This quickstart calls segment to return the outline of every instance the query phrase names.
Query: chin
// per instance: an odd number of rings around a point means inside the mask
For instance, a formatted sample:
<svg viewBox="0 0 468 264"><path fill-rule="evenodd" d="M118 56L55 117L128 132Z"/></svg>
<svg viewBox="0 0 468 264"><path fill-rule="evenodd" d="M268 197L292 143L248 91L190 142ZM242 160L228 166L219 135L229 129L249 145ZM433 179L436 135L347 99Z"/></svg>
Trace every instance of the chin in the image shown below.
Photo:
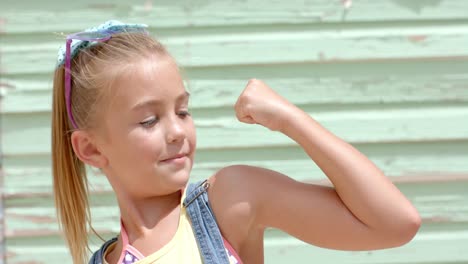
<svg viewBox="0 0 468 264"><path fill-rule="evenodd" d="M158 166L156 174L159 179L160 184L164 185L169 190L173 191L177 191L185 188L190 178L191 171L192 165L191 159L190 162L187 162L183 165L164 164L164 166Z"/></svg>
<svg viewBox="0 0 468 264"><path fill-rule="evenodd" d="M183 170L185 171L180 171L171 175L168 180L171 183L167 182L171 185L177 190L182 189L184 189L188 182L190 178L190 169L189 171Z"/></svg>

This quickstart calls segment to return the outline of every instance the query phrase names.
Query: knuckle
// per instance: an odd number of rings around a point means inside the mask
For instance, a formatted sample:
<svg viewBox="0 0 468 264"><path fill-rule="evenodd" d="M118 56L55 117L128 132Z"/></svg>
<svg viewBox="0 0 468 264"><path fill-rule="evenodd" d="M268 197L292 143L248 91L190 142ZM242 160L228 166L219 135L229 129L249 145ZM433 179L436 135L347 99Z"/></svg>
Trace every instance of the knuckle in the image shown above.
<svg viewBox="0 0 468 264"><path fill-rule="evenodd" d="M259 81L261 80L259 80L255 78L251 78L248 82L249 85L255 85L261 82Z"/></svg>

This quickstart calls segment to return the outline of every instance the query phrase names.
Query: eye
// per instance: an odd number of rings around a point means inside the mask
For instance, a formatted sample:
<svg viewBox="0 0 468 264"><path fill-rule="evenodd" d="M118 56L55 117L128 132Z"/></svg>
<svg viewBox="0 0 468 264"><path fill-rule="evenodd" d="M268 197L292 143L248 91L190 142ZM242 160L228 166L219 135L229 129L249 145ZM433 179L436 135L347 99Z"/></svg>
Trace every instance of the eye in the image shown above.
<svg viewBox="0 0 468 264"><path fill-rule="evenodd" d="M159 119L157 117L153 117L149 119L142 122L139 123L144 127L150 127L157 123Z"/></svg>
<svg viewBox="0 0 468 264"><path fill-rule="evenodd" d="M188 111L179 111L178 114L180 117L184 118L191 115L190 114Z"/></svg>

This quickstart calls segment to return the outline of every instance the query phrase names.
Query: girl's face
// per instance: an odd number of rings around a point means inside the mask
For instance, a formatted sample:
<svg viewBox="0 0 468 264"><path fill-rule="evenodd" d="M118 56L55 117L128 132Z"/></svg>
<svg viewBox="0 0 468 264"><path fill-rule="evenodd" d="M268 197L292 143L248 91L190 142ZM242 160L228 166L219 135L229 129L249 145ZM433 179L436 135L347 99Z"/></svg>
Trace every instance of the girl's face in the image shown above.
<svg viewBox="0 0 468 264"><path fill-rule="evenodd" d="M188 106L189 96L185 88L177 66L171 57L164 56L152 56L141 61L113 83L112 94L108 98L110 102L108 109L104 115L103 128L105 136L100 142L100 150L107 160L107 165L103 169L113 187L117 192L140 198L157 195L164 195L172 193L183 188L187 183L193 163L196 143L195 127L192 119L188 112Z"/></svg>

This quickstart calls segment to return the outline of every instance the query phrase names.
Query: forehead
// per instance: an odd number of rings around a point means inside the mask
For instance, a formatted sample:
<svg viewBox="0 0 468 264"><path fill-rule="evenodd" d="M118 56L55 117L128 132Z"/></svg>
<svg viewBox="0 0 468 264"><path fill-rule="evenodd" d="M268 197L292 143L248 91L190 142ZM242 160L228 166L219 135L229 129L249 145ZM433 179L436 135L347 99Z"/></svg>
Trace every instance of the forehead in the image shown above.
<svg viewBox="0 0 468 264"><path fill-rule="evenodd" d="M173 59L167 56L151 56L147 58L127 67L123 74L117 78L112 86L111 91L114 94L112 102L122 108L129 109L143 99L153 98L159 101L170 101L174 100L180 95L185 93L183 82L177 66Z"/></svg>

